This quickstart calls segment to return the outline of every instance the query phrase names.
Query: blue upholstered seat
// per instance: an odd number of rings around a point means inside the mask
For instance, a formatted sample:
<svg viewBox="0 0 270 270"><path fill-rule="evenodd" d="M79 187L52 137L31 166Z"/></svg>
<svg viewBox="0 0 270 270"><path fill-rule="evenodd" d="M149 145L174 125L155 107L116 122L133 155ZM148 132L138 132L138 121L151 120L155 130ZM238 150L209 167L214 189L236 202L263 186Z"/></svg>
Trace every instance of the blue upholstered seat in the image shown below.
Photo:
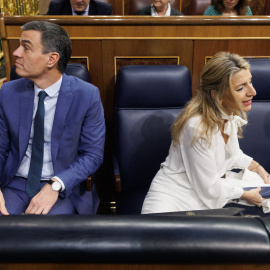
<svg viewBox="0 0 270 270"><path fill-rule="evenodd" d="M252 157L257 161L270 173L270 59L255 59L248 59L249 63L250 61L252 78L253 85L257 92L257 95L253 98L252 109L247 113L248 119L248 124L245 128L244 133L244 138L240 140L240 146L244 153Z"/></svg>
<svg viewBox="0 0 270 270"><path fill-rule="evenodd" d="M191 86L190 73L187 67L179 65L161 65L149 66L146 65L142 66L126 66L120 69L117 78L115 94L115 114L116 148L117 160L119 167L115 172L120 174L121 184L121 191L117 195L117 213L126 214L140 214L143 201L152 180L159 169L160 163L164 161L167 155L171 141L170 130L171 125L175 119L180 113L186 103L191 97Z"/></svg>

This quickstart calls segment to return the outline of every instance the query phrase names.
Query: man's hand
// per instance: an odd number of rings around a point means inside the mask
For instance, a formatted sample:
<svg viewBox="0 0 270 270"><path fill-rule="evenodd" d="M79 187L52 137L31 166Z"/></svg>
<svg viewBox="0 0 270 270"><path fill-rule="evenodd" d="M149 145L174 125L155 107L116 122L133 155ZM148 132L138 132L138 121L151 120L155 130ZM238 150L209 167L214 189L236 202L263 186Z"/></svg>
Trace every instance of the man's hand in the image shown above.
<svg viewBox="0 0 270 270"><path fill-rule="evenodd" d="M45 185L40 191L40 192L35 195L30 202L30 203L28 207L25 212L25 214L48 214L48 213L56 202L58 198L59 192L57 191L52 190L52 188L50 184L45 184Z"/></svg>
<svg viewBox="0 0 270 270"><path fill-rule="evenodd" d="M0 189L0 211L2 215L9 215L9 213L8 213L6 208L5 205L5 201L2 193Z"/></svg>

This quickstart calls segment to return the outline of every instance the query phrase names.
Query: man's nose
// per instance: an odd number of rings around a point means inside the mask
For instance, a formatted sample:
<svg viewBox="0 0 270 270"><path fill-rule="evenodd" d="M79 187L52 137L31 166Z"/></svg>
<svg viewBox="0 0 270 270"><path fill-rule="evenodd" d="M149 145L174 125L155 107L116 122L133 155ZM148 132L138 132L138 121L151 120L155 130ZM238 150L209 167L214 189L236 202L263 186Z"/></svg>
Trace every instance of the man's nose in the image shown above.
<svg viewBox="0 0 270 270"><path fill-rule="evenodd" d="M22 47L18 47L13 53L13 56L17 57L21 57L21 49L20 48Z"/></svg>

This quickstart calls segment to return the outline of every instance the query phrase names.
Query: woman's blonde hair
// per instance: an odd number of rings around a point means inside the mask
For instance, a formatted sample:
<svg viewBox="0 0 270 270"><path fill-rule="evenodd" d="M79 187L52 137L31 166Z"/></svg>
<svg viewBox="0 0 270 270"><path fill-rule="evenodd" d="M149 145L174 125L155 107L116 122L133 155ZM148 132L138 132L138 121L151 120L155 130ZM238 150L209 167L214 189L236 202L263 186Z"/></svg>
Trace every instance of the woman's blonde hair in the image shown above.
<svg viewBox="0 0 270 270"><path fill-rule="evenodd" d="M232 86L231 79L234 74L242 70L250 70L250 64L237 54L231 54L227 52L219 52L212 57L203 68L200 78L200 88L197 94L186 106L182 113L178 117L172 126L171 130L172 132L172 137L174 145L178 144L181 133L187 121L192 117L200 115L201 119L200 127L201 133L199 134L195 133L193 141L202 136L207 139L205 140L210 144L213 131L217 127L221 130L223 126L224 122L221 117L224 113L228 115L234 114L235 115L240 115L246 120L246 115L243 110L241 102L235 98L235 91ZM221 102L229 88L229 102ZM241 136L243 130L239 130L239 135Z"/></svg>

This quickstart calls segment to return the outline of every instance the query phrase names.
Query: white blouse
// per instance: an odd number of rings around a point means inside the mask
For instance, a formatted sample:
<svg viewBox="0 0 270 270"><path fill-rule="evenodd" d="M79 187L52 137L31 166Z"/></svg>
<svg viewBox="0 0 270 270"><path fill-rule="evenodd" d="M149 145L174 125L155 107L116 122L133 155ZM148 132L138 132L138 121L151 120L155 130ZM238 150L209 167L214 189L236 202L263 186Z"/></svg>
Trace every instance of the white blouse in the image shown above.
<svg viewBox="0 0 270 270"><path fill-rule="evenodd" d="M201 138L193 142L194 134L200 131L200 116L196 116L188 120L181 134L180 143L175 146L171 144L168 156L153 180L143 205L142 214L181 211L221 208L230 200L240 198L243 193L242 187L232 185L233 181L228 181L228 178L222 178L227 170L247 168L252 160L252 158L246 155L240 150L237 135L238 127L247 122L238 116L223 117L228 120L225 125L223 132L230 136L226 145L221 133L218 128L213 132L211 144L207 144L205 139Z"/></svg>

